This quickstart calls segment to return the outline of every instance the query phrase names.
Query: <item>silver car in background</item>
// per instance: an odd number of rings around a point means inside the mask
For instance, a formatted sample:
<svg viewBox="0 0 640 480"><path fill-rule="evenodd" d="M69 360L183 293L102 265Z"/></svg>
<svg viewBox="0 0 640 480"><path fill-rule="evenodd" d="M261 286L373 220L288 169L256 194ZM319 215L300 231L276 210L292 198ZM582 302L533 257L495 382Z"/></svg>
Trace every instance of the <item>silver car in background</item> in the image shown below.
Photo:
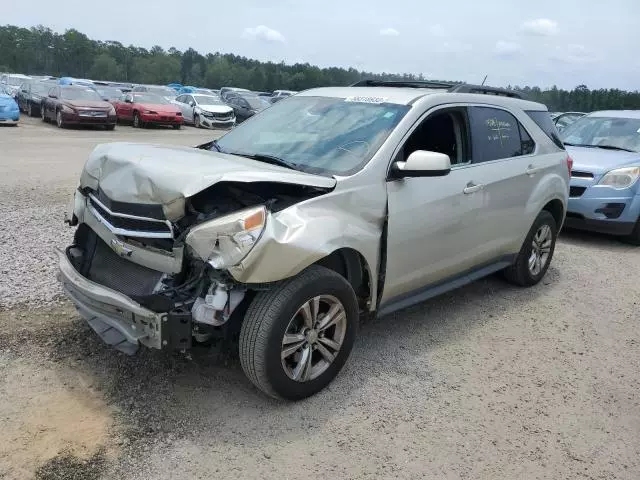
<svg viewBox="0 0 640 480"><path fill-rule="evenodd" d="M236 119L233 108L224 103L218 95L188 94L184 94L179 96L172 102L181 109L185 122L192 124L197 128L230 128L235 125Z"/></svg>
<svg viewBox="0 0 640 480"><path fill-rule="evenodd" d="M354 343L360 316L387 315L500 270L515 285L530 286L540 282L548 269L567 206L570 160L544 105L519 99L513 92L487 87L420 82L396 83L370 81L355 86L311 89L278 103L218 139L195 148L119 143L97 146L84 166L67 221L77 227L73 244L58 253L63 287L82 315L106 343L131 354L142 346L159 349L186 349L198 342L237 340L241 367L254 385L270 396L296 400L315 394L332 381L346 361ZM393 317L389 317L389 336L393 336Z"/></svg>

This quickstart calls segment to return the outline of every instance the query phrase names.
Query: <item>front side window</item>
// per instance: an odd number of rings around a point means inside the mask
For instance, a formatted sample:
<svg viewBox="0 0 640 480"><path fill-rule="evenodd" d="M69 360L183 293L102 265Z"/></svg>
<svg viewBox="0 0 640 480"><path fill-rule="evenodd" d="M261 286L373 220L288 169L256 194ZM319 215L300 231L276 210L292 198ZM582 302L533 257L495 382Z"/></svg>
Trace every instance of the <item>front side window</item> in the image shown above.
<svg viewBox="0 0 640 480"><path fill-rule="evenodd" d="M562 138L567 146L577 146L623 150L636 152L640 152L640 118L595 117L587 116L579 119L562 131Z"/></svg>
<svg viewBox="0 0 640 480"><path fill-rule="evenodd" d="M471 107L469 112L471 128L473 156L473 163L480 163L489 161L514 157L532 153L534 148L533 141L524 128L512 114L504 110L488 107Z"/></svg>
<svg viewBox="0 0 640 480"><path fill-rule="evenodd" d="M460 165L468 162L469 158L467 118L466 108L456 108L454 109L440 110L430 115L413 131L403 146L402 151L402 160L406 160L411 153L418 150L431 151L445 154L449 156L452 165Z"/></svg>
<svg viewBox="0 0 640 480"><path fill-rule="evenodd" d="M350 175L361 169L373 156L406 113L410 107L391 103L373 103L370 99L322 97L296 96L285 102L278 103L232 130L218 140L218 146L223 152L251 156L265 155L279 158L298 170L322 174Z"/></svg>

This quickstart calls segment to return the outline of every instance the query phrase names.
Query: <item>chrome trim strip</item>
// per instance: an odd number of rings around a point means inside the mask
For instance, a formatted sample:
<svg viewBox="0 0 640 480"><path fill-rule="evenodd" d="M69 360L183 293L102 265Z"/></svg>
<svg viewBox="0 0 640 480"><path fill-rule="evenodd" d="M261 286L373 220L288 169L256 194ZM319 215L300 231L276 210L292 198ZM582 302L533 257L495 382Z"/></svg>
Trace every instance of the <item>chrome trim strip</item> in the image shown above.
<svg viewBox="0 0 640 480"><path fill-rule="evenodd" d="M161 220L148 217L143 217L127 214L112 211L108 208L101 202L92 194L90 192L89 198L97 203L100 207L111 215L117 217L130 219L144 221L159 223L165 224L171 232L171 238L173 238L173 227L168 220ZM149 237L152 238L166 238L164 237Z"/></svg>
<svg viewBox="0 0 640 480"><path fill-rule="evenodd" d="M118 228L112 225L89 203L87 206L89 210L96 219L110 230L113 234L121 236L145 238L164 238L173 239L173 231L167 233L155 232L149 232L134 230L129 230Z"/></svg>

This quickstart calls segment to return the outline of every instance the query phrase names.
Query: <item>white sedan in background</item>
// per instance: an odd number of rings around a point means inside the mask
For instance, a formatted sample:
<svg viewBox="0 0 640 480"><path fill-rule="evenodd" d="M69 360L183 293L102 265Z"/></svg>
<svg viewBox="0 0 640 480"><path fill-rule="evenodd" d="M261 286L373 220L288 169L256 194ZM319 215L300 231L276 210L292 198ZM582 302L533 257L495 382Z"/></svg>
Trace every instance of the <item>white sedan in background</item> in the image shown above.
<svg viewBox="0 0 640 480"><path fill-rule="evenodd" d="M225 104L218 96L198 94L184 94L177 97L173 103L181 109L185 122L193 124L197 128L201 127L208 128L229 128L235 125L236 120L233 108Z"/></svg>

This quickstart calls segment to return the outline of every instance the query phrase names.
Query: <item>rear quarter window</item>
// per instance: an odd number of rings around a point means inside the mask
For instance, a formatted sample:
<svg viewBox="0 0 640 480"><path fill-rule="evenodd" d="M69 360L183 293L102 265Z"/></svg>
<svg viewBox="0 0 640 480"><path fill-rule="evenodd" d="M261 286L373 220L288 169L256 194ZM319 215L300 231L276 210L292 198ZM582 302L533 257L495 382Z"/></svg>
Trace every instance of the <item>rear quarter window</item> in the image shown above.
<svg viewBox="0 0 640 480"><path fill-rule="evenodd" d="M512 114L504 110L488 107L470 107L469 112L472 141L472 163L480 163L495 160L515 157L532 153L536 146L526 131Z"/></svg>
<svg viewBox="0 0 640 480"><path fill-rule="evenodd" d="M534 121L553 142L557 146L562 149L564 149L564 144L560 138L559 133L548 111L526 111L525 113Z"/></svg>

